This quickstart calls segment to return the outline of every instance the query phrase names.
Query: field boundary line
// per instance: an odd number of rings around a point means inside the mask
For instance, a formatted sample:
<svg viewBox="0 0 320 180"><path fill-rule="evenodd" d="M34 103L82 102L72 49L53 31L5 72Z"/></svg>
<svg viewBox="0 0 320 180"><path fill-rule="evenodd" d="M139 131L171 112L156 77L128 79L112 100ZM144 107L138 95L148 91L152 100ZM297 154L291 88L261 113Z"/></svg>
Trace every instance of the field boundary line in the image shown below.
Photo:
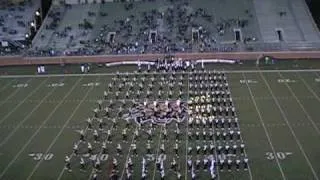
<svg viewBox="0 0 320 180"><path fill-rule="evenodd" d="M269 91L273 98L275 103L280 111L281 114L286 123L289 128L291 133L295 140L299 148L307 163L312 172L313 175L316 180L319 180L318 176L315 171L310 161L305 152L303 147L302 146L293 129L290 123L289 122L287 117L275 96L272 89L270 85L262 73L261 72L259 73L261 77L265 83Z"/></svg>
<svg viewBox="0 0 320 180"><path fill-rule="evenodd" d="M46 94L38 104L25 116L24 117L12 131L10 131L9 135L0 143L0 147L2 147L15 133L24 122L29 119L30 116L42 105L43 101L47 98L55 91L56 87L54 88L52 88L52 90L46 93ZM48 78L42 82L39 86L41 87L43 83L48 81L50 79Z"/></svg>
<svg viewBox="0 0 320 180"><path fill-rule="evenodd" d="M36 75L1 75L0 78L31 78L55 77L59 77L63 76L68 77L90 76L113 76L117 74L118 73L93 73L91 74L56 74ZM320 69L286 69L288 70L282 69L284 70L224 70L224 73L256 73L261 72L268 73L287 72L320 72ZM142 75L147 74L147 75L158 74L166 74L162 72L153 72L147 73L143 72L138 74ZM133 72L129 72L127 73L119 73L121 75L132 75L137 74ZM188 72L176 72L176 74L186 74L190 72Z"/></svg>
<svg viewBox="0 0 320 180"><path fill-rule="evenodd" d="M6 167L2 172L0 175L0 180L6 172L12 165L17 159L20 155L31 142L33 139L39 132L42 126L51 118L58 108L62 104L62 100L51 112L47 117L42 123L40 126L28 140L20 150L15 156L9 163ZM70 95L73 90L80 81L83 78L79 78L75 83L71 89L65 94L64 98L65 98Z"/></svg>
<svg viewBox="0 0 320 180"><path fill-rule="evenodd" d="M302 104L301 102L292 89L288 84L289 83L285 83L286 86L289 90L295 99L298 103L300 107L303 111L304 113L307 117L307 118L311 123L318 134L319 135L320 135L320 131L318 127L315 123L313 119ZM283 76L280 72L278 73L281 78L283 78Z"/></svg>
<svg viewBox="0 0 320 180"><path fill-rule="evenodd" d="M274 147L269 133L266 127L262 117L261 112L256 102L255 97L248 83L246 81L245 85L246 84L248 90L251 97L252 102L255 107L257 113L259 117L260 122L263 128L267 138L270 146L273 153L276 154L275 148ZM281 165L277 156L275 156L275 158L276 162L281 174L282 178L282 179L286 180L287 179L284 173ZM244 73L242 73L242 76L245 80L246 78L246 77Z"/></svg>
<svg viewBox="0 0 320 180"><path fill-rule="evenodd" d="M4 100L0 102L0 107L4 104L12 97L22 88L16 88L17 89L12 92L12 94L11 92L9 96L6 96L8 97ZM25 83L29 83L32 79L28 79ZM0 123L1 125L1 121L0 119ZM30 94L32 91L29 93Z"/></svg>
<svg viewBox="0 0 320 180"><path fill-rule="evenodd" d="M24 104L26 100L36 92L38 91L38 90L43 84L45 82L49 79L47 77L47 79L42 81L38 86L29 93L28 94L22 101L20 101L18 105L17 105L3 117L0 120L0 125L14 112L23 104ZM16 92L18 92L18 90L16 91L13 91L15 92L10 95L10 97L9 95L7 99L10 98L11 95L16 94ZM0 106L4 104L6 102L2 102L4 103L0 105ZM31 80L30 78L29 82ZM22 88L17 88L20 89Z"/></svg>
<svg viewBox="0 0 320 180"><path fill-rule="evenodd" d="M81 101L74 109L72 113L69 117L65 122L60 130L51 143L45 152L46 155L51 149L58 139L64 130L65 128L71 120L80 107L84 101ZM35 166L27 178L27 180L29 180L31 179L33 175L39 167L40 165L43 161L43 159L40 159ZM83 100L86 99L89 93L90 92L91 92L94 87L95 86L91 86L89 90L87 90L87 91L83 97ZM76 82L80 82L79 80ZM99 78L100 77L96 78L99 79ZM80 80L82 79L81 77Z"/></svg>

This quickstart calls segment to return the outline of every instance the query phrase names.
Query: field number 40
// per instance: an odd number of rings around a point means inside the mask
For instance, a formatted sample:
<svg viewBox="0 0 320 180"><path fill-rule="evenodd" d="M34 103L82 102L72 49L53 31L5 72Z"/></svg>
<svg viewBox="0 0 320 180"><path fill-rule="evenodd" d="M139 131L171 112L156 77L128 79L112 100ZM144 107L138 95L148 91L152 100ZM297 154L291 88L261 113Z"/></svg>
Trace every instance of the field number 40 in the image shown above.
<svg viewBox="0 0 320 180"><path fill-rule="evenodd" d="M269 160L275 160L273 159L277 158L281 160L284 160L285 159L289 156L293 154L292 152L277 152L275 153L271 152L267 152L266 154L266 158Z"/></svg>

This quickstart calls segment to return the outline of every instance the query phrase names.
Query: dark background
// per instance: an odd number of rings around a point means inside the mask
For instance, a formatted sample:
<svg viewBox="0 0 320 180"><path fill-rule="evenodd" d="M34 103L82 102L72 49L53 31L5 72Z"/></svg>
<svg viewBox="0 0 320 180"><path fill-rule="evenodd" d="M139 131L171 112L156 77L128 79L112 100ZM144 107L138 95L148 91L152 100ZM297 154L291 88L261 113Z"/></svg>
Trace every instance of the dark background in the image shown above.
<svg viewBox="0 0 320 180"><path fill-rule="evenodd" d="M307 3L311 12L316 23L317 23L318 29L320 29L320 0L306 0Z"/></svg>

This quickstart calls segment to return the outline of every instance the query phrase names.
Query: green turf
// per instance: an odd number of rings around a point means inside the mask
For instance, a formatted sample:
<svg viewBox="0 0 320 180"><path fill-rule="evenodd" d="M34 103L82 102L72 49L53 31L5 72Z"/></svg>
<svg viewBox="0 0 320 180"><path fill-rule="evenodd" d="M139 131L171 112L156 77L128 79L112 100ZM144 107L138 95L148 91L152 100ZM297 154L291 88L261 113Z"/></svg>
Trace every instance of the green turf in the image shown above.
<svg viewBox="0 0 320 180"><path fill-rule="evenodd" d="M72 146L78 139L77 129L85 128L85 118L93 116L92 109L96 107L96 100L101 99L105 88L113 76L109 75L97 75L95 76L63 77L20 77L0 78L0 179L58 179L60 174L62 179L89 179L91 172L91 167L85 172L79 172L78 159L72 158L73 172L63 171L64 163L64 156L72 154ZM250 171L246 171L219 172L219 179L250 179L250 172L253 179L298 179L317 179L320 175L320 157L319 153L320 147L319 141L320 133L319 107L320 103L320 71L316 72L263 72L227 73L228 79L240 121L240 126L250 163ZM135 164L135 174L134 179L139 179L141 172L140 167L141 157L145 152L145 136L137 142L139 157L132 157ZM111 160L115 153L115 149L111 149L108 160L102 162L103 172L98 176L106 178ZM130 143L122 143L124 154L119 160L119 174L122 174ZM50 160L33 160L37 157L30 157L29 153L51 153L55 156ZM179 163L182 175L185 175L186 156L184 156L186 148L181 148ZM157 170L154 174L154 162L149 165L149 179L160 179ZM157 128L152 146L157 147L161 138L159 134L161 128ZM121 133L124 123L120 123L114 141L120 141ZM274 151L278 154L279 158L271 160L267 159L267 154ZM87 87L82 84L99 81L100 86ZM53 88L48 86L49 84L63 82L65 86ZM277 79L290 79L296 81L289 83L280 83ZM28 83L28 87L17 88L12 85ZM201 179L207 179L209 175L204 172L200 173ZM172 147L167 154L167 158L171 159L173 155ZM255 80L257 83L245 83L239 80ZM166 175L172 175L166 179L175 179L173 173L168 171ZM127 71L126 67L107 71ZM174 142L171 140L166 142L166 146L173 146ZM187 142L183 140L179 146L184 147ZM174 133L169 131L169 136L173 139ZM187 129L183 128L181 134L185 134ZM227 69L238 69L233 67L223 67ZM129 134L133 132L134 126L129 130ZM292 153L291 155L283 156L286 152ZM159 150L153 149L154 155ZM191 173L187 173L189 180ZM317 67L317 63L311 67ZM184 135L181 139L187 139ZM167 165L171 161L166 161Z"/></svg>

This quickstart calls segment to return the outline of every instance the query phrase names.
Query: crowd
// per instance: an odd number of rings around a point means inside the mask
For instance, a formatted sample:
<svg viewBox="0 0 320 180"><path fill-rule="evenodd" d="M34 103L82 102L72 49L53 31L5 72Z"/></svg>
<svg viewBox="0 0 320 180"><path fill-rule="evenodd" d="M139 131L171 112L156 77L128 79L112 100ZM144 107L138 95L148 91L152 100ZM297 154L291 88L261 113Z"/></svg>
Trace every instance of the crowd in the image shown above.
<svg viewBox="0 0 320 180"><path fill-rule="evenodd" d="M194 7L191 2L178 0L179 1L165 0L166 6L151 8L140 8L138 4L133 2L125 3L119 11L126 15L115 18L112 23L102 20L111 15L101 7L101 10L84 12L89 17L96 17L97 21L92 21L85 18L80 22L78 27L71 27L67 25L62 25L62 20L68 10L74 8L72 5L65 5L58 8L52 8L47 17L47 19L43 25L43 29L54 31L53 35L42 33L47 31L40 31L40 39L39 44L33 44L31 48L25 54L29 56L58 56L65 55L69 56L80 55L120 54L170 53L183 52L229 52L241 50L238 42L231 42L229 37L233 37L233 28L247 28L253 15L249 10L244 11L247 15L242 17L222 18L207 9L199 7ZM69 39L67 48L57 47L54 46L55 38L62 38ZM92 34L88 40L77 40L73 35L72 31ZM41 39L49 39L48 45L41 45ZM257 38L244 37L245 43ZM66 28L58 31L57 28L62 26ZM110 39L110 32L116 33ZM222 43L225 39L229 43ZM99 23L108 23L101 26Z"/></svg>
<svg viewBox="0 0 320 180"><path fill-rule="evenodd" d="M248 19L232 18L228 19L224 19L214 22L214 14L202 8L196 8L184 1L168 1L170 6L163 8L149 8L139 10L138 4L132 3L123 3L123 8L118 11L125 11L128 15L102 26L102 27L92 22L86 22L79 24L79 29L86 24L93 29L101 27L95 31L96 35L93 34L92 40L85 41L81 41L82 47L69 49L41 48L30 50L27 55L46 56L73 55L117 54L133 54L156 53L194 52L225 52L238 51L240 46L236 43L221 44L218 39L223 39L224 35L234 27L238 27L243 28L248 26ZM54 19L45 27L53 30L59 25L61 18L61 12L52 11L48 17ZM107 12L101 11L97 12L87 12L89 16L97 16L98 20L110 15ZM66 28L64 32L59 32L57 36L67 36L69 31L74 30L70 28ZM213 24L214 28L209 28L204 24ZM110 32L116 33L110 38ZM95 23L102 23L100 20Z"/></svg>

